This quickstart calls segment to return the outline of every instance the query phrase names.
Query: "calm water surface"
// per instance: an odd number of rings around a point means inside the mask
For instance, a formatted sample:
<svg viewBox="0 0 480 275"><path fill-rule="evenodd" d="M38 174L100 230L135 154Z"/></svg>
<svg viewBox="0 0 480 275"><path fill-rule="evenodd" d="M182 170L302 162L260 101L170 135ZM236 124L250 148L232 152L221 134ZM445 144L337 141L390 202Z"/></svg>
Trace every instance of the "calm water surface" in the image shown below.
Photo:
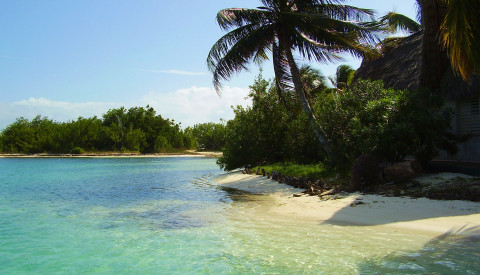
<svg viewBox="0 0 480 275"><path fill-rule="evenodd" d="M221 173L212 158L109 158L53 159L0 159L0 274L114 274L249 274L253 273L276 274L480 274L480 238L477 230L471 229L470 235L435 238L426 235L376 229L371 227L340 226L324 224L314 221L294 221L272 216L261 209L269 206L268 197L251 195L221 188L213 183L213 178Z"/></svg>

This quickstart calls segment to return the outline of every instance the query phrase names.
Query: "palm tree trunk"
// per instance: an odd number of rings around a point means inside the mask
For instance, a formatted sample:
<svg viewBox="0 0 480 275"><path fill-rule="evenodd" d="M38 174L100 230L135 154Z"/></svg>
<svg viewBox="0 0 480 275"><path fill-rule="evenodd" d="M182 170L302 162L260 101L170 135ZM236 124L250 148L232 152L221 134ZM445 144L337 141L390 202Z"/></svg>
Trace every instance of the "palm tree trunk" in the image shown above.
<svg viewBox="0 0 480 275"><path fill-rule="evenodd" d="M423 63L421 74L421 85L433 91L438 90L441 81L445 72L448 68L449 64L446 52L440 44L440 39L439 34L441 22L443 22L447 9L446 5L442 1L436 0L424 0L419 2L422 14L422 21L424 32L423 42L422 65Z"/></svg>
<svg viewBox="0 0 480 275"><path fill-rule="evenodd" d="M302 85L299 70L294 60L291 50L288 47L285 52L288 62L290 69L291 74L294 85L295 91L299 99L301 104L304 111L307 116L309 122L314 131L314 132L322 146L328 157L331 157L331 153L328 142L324 135L323 131L320 126L313 112L307 99L304 91Z"/></svg>

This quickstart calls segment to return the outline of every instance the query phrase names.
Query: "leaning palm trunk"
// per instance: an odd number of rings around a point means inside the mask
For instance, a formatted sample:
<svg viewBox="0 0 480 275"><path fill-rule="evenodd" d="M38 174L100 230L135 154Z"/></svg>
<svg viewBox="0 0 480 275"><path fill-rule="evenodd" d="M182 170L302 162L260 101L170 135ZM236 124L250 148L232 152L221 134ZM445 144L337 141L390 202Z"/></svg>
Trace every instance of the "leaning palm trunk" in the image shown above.
<svg viewBox="0 0 480 275"><path fill-rule="evenodd" d="M262 0L263 7L256 9L244 9L238 8L224 9L217 14L217 21L223 30L231 30L213 45L207 58L207 63L213 74L213 83L218 92L222 81L229 79L231 75L247 68L246 65L251 62L260 63L268 59L271 52L275 74L278 96L285 103L284 93L294 90L298 97L313 129L328 156L332 157L326 138L317 121L303 89L298 68L295 63L293 56L293 51L297 52L306 59L321 62L328 62L342 59L337 54L341 52L348 52L358 57L368 57L376 53L369 43L378 41L375 33L378 29L377 24L371 21L364 21L373 15L373 11L340 4L347 0Z"/></svg>
<svg viewBox="0 0 480 275"><path fill-rule="evenodd" d="M304 111L307 116L309 122L315 134L328 156L331 156L331 153L327 139L326 139L322 130L315 116L307 99L304 91L302 85L299 71L297 66L294 60L291 50L288 49L285 51L288 62L295 90L296 93Z"/></svg>

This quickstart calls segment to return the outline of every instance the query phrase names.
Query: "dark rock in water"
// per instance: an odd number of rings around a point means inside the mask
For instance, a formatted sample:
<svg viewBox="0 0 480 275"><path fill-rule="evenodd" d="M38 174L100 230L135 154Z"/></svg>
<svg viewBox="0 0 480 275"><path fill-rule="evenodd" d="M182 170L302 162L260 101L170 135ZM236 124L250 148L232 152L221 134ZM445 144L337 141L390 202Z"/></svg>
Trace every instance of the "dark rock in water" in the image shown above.
<svg viewBox="0 0 480 275"><path fill-rule="evenodd" d="M265 177L266 176L266 172L265 169L262 168L261 171L262 171L262 175Z"/></svg>

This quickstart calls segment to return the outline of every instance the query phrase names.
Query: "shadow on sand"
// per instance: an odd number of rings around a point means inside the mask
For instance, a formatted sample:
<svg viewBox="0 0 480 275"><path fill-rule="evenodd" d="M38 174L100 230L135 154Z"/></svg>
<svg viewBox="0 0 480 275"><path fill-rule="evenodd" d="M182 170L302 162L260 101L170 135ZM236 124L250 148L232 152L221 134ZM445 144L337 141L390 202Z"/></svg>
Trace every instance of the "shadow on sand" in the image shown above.
<svg viewBox="0 0 480 275"><path fill-rule="evenodd" d="M355 201L361 203L353 206L349 204L339 210L330 218L323 222L331 224L354 225L359 226L382 225L400 222L408 222L413 221L447 217L454 219L459 218L455 223L461 226L465 224L476 225L480 225L480 219L476 216L468 216L480 213L480 203L464 201L445 201L431 200L424 198L387 197L375 196L366 196L360 201Z"/></svg>
<svg viewBox="0 0 480 275"><path fill-rule="evenodd" d="M359 264L358 267L359 274L480 274L480 227L477 226L468 228L466 226L456 230L453 230L433 239L424 245L420 250L398 253L394 253L378 259L370 259Z"/></svg>

